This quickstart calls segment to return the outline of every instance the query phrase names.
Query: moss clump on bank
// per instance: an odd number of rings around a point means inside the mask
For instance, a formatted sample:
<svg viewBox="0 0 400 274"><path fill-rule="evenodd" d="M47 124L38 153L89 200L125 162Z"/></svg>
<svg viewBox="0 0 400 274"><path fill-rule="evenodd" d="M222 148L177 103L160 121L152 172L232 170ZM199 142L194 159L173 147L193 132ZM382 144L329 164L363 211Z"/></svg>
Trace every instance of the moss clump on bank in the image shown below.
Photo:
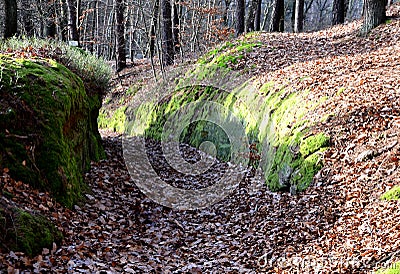
<svg viewBox="0 0 400 274"><path fill-rule="evenodd" d="M94 94L90 96L86 93L82 80L62 65L50 59L38 58L25 59L21 58L16 58L11 55L0 55L1 90L0 95L0 141L2 145L0 149L0 167L9 168L11 176L41 189L49 190L57 200L69 207L79 200L86 187L83 181L82 172L88 168L91 160L98 160L104 156L97 127L97 117L101 102L100 95Z"/></svg>
<svg viewBox="0 0 400 274"><path fill-rule="evenodd" d="M10 250L23 252L29 256L40 254L43 248L52 248L53 243L60 244L63 237L61 233L56 229L54 225L43 216L39 214L29 213L12 205L12 202L7 202L7 199L3 199L0 203L0 239L3 245L0 249L5 248Z"/></svg>
<svg viewBox="0 0 400 274"><path fill-rule="evenodd" d="M206 65L210 66L215 65L219 68L227 68L231 65L236 65L240 60L244 58L244 54L251 52L254 48L261 47L262 43L256 40L257 35L243 37L243 40L229 41L212 50L207 53L201 58L199 59L198 64L202 65Z"/></svg>
<svg viewBox="0 0 400 274"><path fill-rule="evenodd" d="M382 200L400 200L400 186L396 186L394 187L385 193L379 198Z"/></svg>
<svg viewBox="0 0 400 274"><path fill-rule="evenodd" d="M98 119L98 124L99 128L113 130L111 131L122 133L124 130L126 118L125 111L126 110L126 106L122 106L110 114L104 109L101 109L100 112Z"/></svg>
<svg viewBox="0 0 400 274"><path fill-rule="evenodd" d="M14 236L16 240L13 250L26 252L25 253L30 256L34 254L38 254L42 251L43 247L51 248L54 241L55 242L60 243L62 238L62 234L46 219L40 215L32 215L22 210L18 210L16 214L15 227L15 235L9 235L12 237Z"/></svg>
<svg viewBox="0 0 400 274"><path fill-rule="evenodd" d="M393 263L389 268L377 271L376 274L400 274L400 262L395 262L397 263Z"/></svg>

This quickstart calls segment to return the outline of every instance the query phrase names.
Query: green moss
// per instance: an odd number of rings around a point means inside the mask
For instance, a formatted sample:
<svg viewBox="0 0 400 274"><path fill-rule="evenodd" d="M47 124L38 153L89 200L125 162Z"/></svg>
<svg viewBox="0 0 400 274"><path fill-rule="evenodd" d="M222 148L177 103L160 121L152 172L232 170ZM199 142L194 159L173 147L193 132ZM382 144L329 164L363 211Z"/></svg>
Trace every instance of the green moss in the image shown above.
<svg viewBox="0 0 400 274"><path fill-rule="evenodd" d="M51 191L57 200L67 206L71 206L80 199L85 187L82 177L83 170L89 167L90 161L105 155L100 143L100 136L97 130L97 114L101 103L99 95L88 96L85 90L81 79L63 66L50 59L24 59L14 58L9 55L0 55L0 66L2 74L0 96L7 107L13 109L12 115L7 112L0 111L0 128L7 130L0 132L0 142L5 145L0 148L0 167L8 167L12 176L34 186Z"/></svg>
<svg viewBox="0 0 400 274"><path fill-rule="evenodd" d="M385 193L379 198L382 200L399 200L400 198L400 186L394 186L394 187Z"/></svg>
<svg viewBox="0 0 400 274"><path fill-rule="evenodd" d="M330 138L323 133L319 133L319 134L312 136L309 137L303 140L302 141L300 145L300 153L305 157L317 151L322 147L326 147L328 145Z"/></svg>
<svg viewBox="0 0 400 274"><path fill-rule="evenodd" d="M224 68L228 68L232 64L237 64L240 59L243 59L244 55L243 54L253 51L253 49L257 47L261 47L263 44L260 42L255 41L256 36L248 36L244 40L231 42L227 42L223 44L219 47L208 52L203 57L199 59L198 64L207 65L211 65L215 64L218 67Z"/></svg>
<svg viewBox="0 0 400 274"><path fill-rule="evenodd" d="M32 215L22 210L18 210L16 215L15 226L15 231L11 232L15 238L15 246L13 250L26 252L25 253L30 256L36 254L40 254L40 253L44 247L51 248L53 243L53 242L60 243L62 238L62 234L46 219L40 215Z"/></svg>
<svg viewBox="0 0 400 274"><path fill-rule="evenodd" d="M395 262L397 263L393 263L389 268L380 270L374 273L379 274L400 274L400 262Z"/></svg>
<svg viewBox="0 0 400 274"><path fill-rule="evenodd" d="M345 87L340 87L337 92L336 95L339 95L343 93L346 89Z"/></svg>
<svg viewBox="0 0 400 274"><path fill-rule="evenodd" d="M114 132L123 133L125 128L126 114L125 116L126 106L122 106L114 111L111 115L111 117L109 117L106 110L104 109L101 110L98 118L98 122L99 128L113 130Z"/></svg>

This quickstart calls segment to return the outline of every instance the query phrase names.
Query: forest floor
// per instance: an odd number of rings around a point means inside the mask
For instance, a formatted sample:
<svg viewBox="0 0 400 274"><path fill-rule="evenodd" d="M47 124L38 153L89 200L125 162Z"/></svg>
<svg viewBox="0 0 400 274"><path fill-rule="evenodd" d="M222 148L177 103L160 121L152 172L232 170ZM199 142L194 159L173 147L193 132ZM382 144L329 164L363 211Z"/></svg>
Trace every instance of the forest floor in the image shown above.
<svg viewBox="0 0 400 274"><path fill-rule="evenodd" d="M108 159L92 164L91 170L84 177L92 190L85 203L68 210L52 200L47 193L42 193L21 182L14 182L3 169L1 179L8 192L13 194L16 203L49 216L65 236L62 245L43 250L43 254L30 259L18 252L0 253L0 268L15 274L19 270L70 273L193 273L368 273L400 260L400 205L398 201L383 201L378 198L393 186L400 184L400 18L392 18L388 23L377 28L367 38L356 35L362 22L358 21L319 32L299 34L261 34L260 39L265 46L248 53L236 66L255 64L254 71L265 81L272 80L301 89L310 88L310 96L330 98L311 114L319 117L332 112L333 117L315 127L331 136L331 148L324 154L324 167L317 175L314 183L306 191L296 194L270 192L251 169L232 195L205 210L185 211L173 210L154 203L140 192L130 177L123 160L121 136L107 131L101 131ZM113 90L116 98L123 92L123 88ZM133 83L126 79L119 84L127 86ZM197 155L195 150L186 148L188 154Z"/></svg>

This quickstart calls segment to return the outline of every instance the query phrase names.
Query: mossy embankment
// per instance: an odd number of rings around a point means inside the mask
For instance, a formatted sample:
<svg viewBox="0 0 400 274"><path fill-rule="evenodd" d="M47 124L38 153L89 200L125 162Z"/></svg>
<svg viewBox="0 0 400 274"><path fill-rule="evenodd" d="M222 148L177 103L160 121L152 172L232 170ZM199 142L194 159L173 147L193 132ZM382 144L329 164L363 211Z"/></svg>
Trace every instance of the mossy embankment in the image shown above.
<svg viewBox="0 0 400 274"><path fill-rule="evenodd" d="M58 202L68 207L82 200L83 194L88 188L83 180L83 174L90 166L90 161L95 161L105 157L97 124L97 119L102 102L103 95L107 88L111 70L103 61L90 54L64 44L46 40L14 38L0 42L0 171L7 175L0 179L0 227L2 247L11 250L24 252L29 255L39 254L43 247L51 248L53 242L60 242L62 236L51 222L36 212L13 202L14 194L3 188L7 185L7 180L11 180L16 185L27 184L40 191L49 192Z"/></svg>
<svg viewBox="0 0 400 274"><path fill-rule="evenodd" d="M301 191L309 186L314 176L323 166L322 155L328 147L330 138L324 132L314 132L312 128L318 121L310 121L305 118L307 114L324 101L324 99L313 101L309 99L308 90L294 90L289 86L279 85L272 82L264 83L255 78L248 77L245 70L238 67L242 54L251 53L256 48L264 46L256 40L257 35L250 35L249 38L224 45L208 53L193 67L185 71L171 73L170 81L160 81L152 87L142 88L131 103L126 114L129 122L126 127L126 134L160 140L172 134L174 130L179 130L179 140L198 148L205 142L211 142L215 145L217 158L224 161L235 161L239 155L231 154L235 152L230 134L239 134L242 130L248 146L247 155L239 157L247 158L248 163L263 170L268 187L274 191L282 190ZM221 106L219 113L210 114L215 110L204 106L204 102L212 102ZM220 125L209 115L222 117ZM166 122L178 118L177 123L166 126ZM126 118L117 112L115 117Z"/></svg>
<svg viewBox="0 0 400 274"><path fill-rule="evenodd" d="M0 166L9 169L11 176L36 187L50 191L58 201L67 206L71 206L80 199L82 193L86 188L83 181L82 172L88 168L91 160L97 160L104 156L100 141L96 121L97 117L92 117L93 113L97 112L101 105L100 95L88 96L81 79L65 67L50 59L38 58L29 59L15 58L11 55L0 55L1 87L0 138L1 147L0 160Z"/></svg>

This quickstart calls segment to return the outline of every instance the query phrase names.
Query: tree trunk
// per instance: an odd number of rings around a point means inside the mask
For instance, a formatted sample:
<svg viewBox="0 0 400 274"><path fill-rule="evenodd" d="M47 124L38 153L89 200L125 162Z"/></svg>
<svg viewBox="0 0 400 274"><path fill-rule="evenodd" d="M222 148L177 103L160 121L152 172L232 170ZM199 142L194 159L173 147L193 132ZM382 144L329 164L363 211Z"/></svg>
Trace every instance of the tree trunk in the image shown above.
<svg viewBox="0 0 400 274"><path fill-rule="evenodd" d="M17 4L16 0L5 0L5 22L4 37L5 39L10 38L17 34Z"/></svg>
<svg viewBox="0 0 400 274"><path fill-rule="evenodd" d="M175 54L179 54L180 52L180 48L179 29L179 12L178 5L179 4L175 3L172 5L174 6L173 15L173 32L174 50Z"/></svg>
<svg viewBox="0 0 400 274"><path fill-rule="evenodd" d="M152 21L150 29L149 38L150 39L149 48L150 57L152 58L155 54L155 50L156 34L156 28L158 20L159 8L159 0L155 0L154 3L152 17Z"/></svg>
<svg viewBox="0 0 400 274"><path fill-rule="evenodd" d="M63 41L67 41L68 39L68 19L67 21L68 15L68 10L66 5L65 0L59 0L58 6L59 10L59 16L57 24L58 24L61 31L61 40Z"/></svg>
<svg viewBox="0 0 400 274"><path fill-rule="evenodd" d="M272 14L270 27L269 31L272 32L283 32L284 30L284 0L274 0L274 5Z"/></svg>
<svg viewBox="0 0 400 274"><path fill-rule="evenodd" d="M249 32L254 31L255 18L256 14L255 14L257 10L258 0L251 0L249 9L247 18L246 27L246 31Z"/></svg>
<svg viewBox="0 0 400 274"><path fill-rule="evenodd" d="M225 4L225 7L223 16L224 26L226 26L227 28L228 24L228 13L230 5L232 0L224 0Z"/></svg>
<svg viewBox="0 0 400 274"><path fill-rule="evenodd" d="M21 14L22 19L25 32L24 33L27 37L31 37L34 36L35 28L34 29L33 17L33 13L32 9L28 9L27 7Z"/></svg>
<svg viewBox="0 0 400 274"><path fill-rule="evenodd" d="M364 0L364 14L363 25L361 30L361 34L364 35L368 34L372 29L385 22L386 18L386 5L387 1L385 0Z"/></svg>
<svg viewBox="0 0 400 274"><path fill-rule="evenodd" d="M56 24L55 20L56 16L56 9L55 2L51 3L49 3L49 5L46 10L46 16L44 32L46 37L52 38L56 38Z"/></svg>
<svg viewBox="0 0 400 274"><path fill-rule="evenodd" d="M124 0L116 0L116 10L115 8L116 15L115 13L116 19L116 33L117 51L116 58L117 60L116 65L116 69L118 72L126 68L126 54L125 33L124 17L125 9L125 4Z"/></svg>
<svg viewBox="0 0 400 274"><path fill-rule="evenodd" d="M172 65L174 62L174 48L173 41L172 18L172 8L170 0L161 0L162 22L162 50L163 56L162 54L163 63L165 66Z"/></svg>
<svg viewBox="0 0 400 274"><path fill-rule="evenodd" d="M299 33L303 31L304 10L304 0L296 0L295 3L295 14L294 27L294 31L295 33Z"/></svg>
<svg viewBox="0 0 400 274"><path fill-rule="evenodd" d="M261 18L262 4L262 0L257 0L257 7L255 17L254 26L254 30L256 31L260 31L261 29Z"/></svg>
<svg viewBox="0 0 400 274"><path fill-rule="evenodd" d="M293 0L292 4L291 17L291 25L293 32L295 32L294 29L295 22L296 6L296 2L298 1L294 0Z"/></svg>
<svg viewBox="0 0 400 274"><path fill-rule="evenodd" d="M72 41L77 41L79 46L79 34L77 28L77 5L76 0L66 0L68 16L68 39Z"/></svg>
<svg viewBox="0 0 400 274"><path fill-rule="evenodd" d="M343 24L345 19L345 1L343 0L335 0L333 1L332 14L332 25L334 25Z"/></svg>
<svg viewBox="0 0 400 274"><path fill-rule="evenodd" d="M237 0L236 7L236 18L235 33L237 37L245 31L245 0Z"/></svg>

